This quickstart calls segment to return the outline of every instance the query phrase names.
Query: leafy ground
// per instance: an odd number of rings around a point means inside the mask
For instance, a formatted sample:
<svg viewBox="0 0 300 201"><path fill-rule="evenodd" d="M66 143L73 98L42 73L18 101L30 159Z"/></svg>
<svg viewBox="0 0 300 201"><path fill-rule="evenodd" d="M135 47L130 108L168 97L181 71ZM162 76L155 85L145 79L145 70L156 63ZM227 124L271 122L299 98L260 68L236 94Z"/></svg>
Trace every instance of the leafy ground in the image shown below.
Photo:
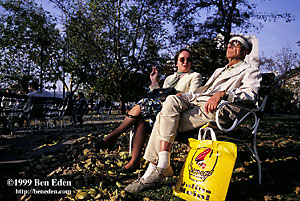
<svg viewBox="0 0 300 201"><path fill-rule="evenodd" d="M73 131L67 137L63 137L66 131L60 135L50 136L45 137L37 147L41 149L69 139L75 139L73 144L66 145L55 152L47 153L37 157L31 157L29 162L25 163L20 166L7 168L1 171L1 185L0 200L79 200L175 200L182 200L172 195L172 189L176 182L177 177L169 178L160 189L146 191L139 194L128 194L123 190L126 185L136 179L143 171L148 164L144 161L141 162L141 169L131 174L117 175L113 172L123 166L130 158L128 151L128 134L123 134L120 139L114 150L95 153L92 146L98 135L103 136L116 127L119 123L108 123L89 126L85 126L85 133L79 128ZM258 187L257 180L257 171L256 164L251 158L249 153L243 146L239 146L237 160L230 184L226 200L232 201L251 200L300 200L300 176L299 171L300 163L299 159L300 153L300 119L297 117L265 117L261 122L259 129L258 140L258 151L260 156L262 168L262 185ZM71 186L61 187L50 187L53 189L65 189L72 190L72 193L67 195L16 195L14 187L7 186L6 182L8 178L27 179L39 179L45 181L51 181L51 179L61 179L64 181L71 181ZM180 143L175 143L172 155L172 165L176 175L179 175L185 157L187 152L187 145ZM81 138L73 134L82 132ZM20 154L23 150L10 150ZM41 190L45 187L37 187Z"/></svg>

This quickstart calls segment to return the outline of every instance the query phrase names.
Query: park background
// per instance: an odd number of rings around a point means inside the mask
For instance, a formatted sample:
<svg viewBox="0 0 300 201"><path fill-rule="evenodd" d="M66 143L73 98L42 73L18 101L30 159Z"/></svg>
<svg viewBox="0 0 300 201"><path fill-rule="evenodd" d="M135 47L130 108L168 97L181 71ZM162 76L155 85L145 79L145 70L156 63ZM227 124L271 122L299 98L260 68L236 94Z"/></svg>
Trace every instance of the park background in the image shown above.
<svg viewBox="0 0 300 201"><path fill-rule="evenodd" d="M263 119L259 128L259 137L258 146L263 168L263 186L257 187L256 170L255 165L245 150L239 147L239 154L227 198L231 200L299 200L300 182L298 171L299 163L299 74L299 4L297 0L235 1L218 1L224 4L217 4L213 1L206 0L198 1L122 1L80 1L72 0L60 1L56 0L44 1L18 1L0 0L1 55L0 72L1 88L10 87L14 92L27 89L26 83L33 79L38 79L42 90L57 91L60 85L63 94L67 92L84 92L88 98L101 96L110 97L124 106L127 101L136 101L145 96L150 83L149 74L153 65L159 66L162 78L173 72L174 65L172 59L176 51L187 46L194 51L193 69L203 75L205 81L216 68L223 66L226 62L224 49L215 39L218 34L222 33L224 37L222 44L226 44L231 33L239 33L256 36L259 40L259 68L277 73L277 80L272 89L266 110L267 116ZM83 127L70 127L64 130L42 130L24 138L4 139L4 149L1 153L9 153L26 159L25 163L13 168L10 166L1 173L1 191L0 198L21 198L5 182L10 178L38 178L42 179L59 178L72 181L72 195L23 196L23 200L72 200L84 195L84 199L114 200L180 200L172 195L172 187L176 181L176 177L169 179L163 188L157 191L149 191L135 196L124 194L123 188L140 174L147 164L142 161L141 170L131 175L116 175L111 171L119 167L119 162L125 163L129 156L127 147L128 141L126 132L113 151L105 151L97 154L91 148L97 136L103 136L118 126L119 122L112 121L120 117L115 114L106 116L96 124L85 122ZM172 162L178 175L186 153L186 145L176 144L174 153L176 157ZM31 137L40 139L32 145L28 142ZM52 152L43 151L52 148ZM68 140L72 140L72 144L68 144Z"/></svg>
<svg viewBox="0 0 300 201"><path fill-rule="evenodd" d="M181 48L188 47L193 50L194 54L193 70L202 73L204 83L214 70L226 64L224 45L228 40L231 33L237 33L256 36L258 40L259 62L260 70L275 71L280 76L298 67L299 63L298 12L299 3L294 0L282 1L278 0L268 1L219 1L220 4L207 1L179 1L175 3L171 1L136 2L132 1L100 1L36 1L37 5L30 1L9 3L3 0L1 10L2 33L1 38L1 86L3 90L8 87L15 91L27 91L27 81L34 79L39 80L41 90L46 90L57 96L65 96L66 92L76 93L81 90L93 102L101 96L105 98L110 97L120 106L123 114L126 102L135 102L146 95L150 83L149 74L153 65L159 66L162 79L174 71L173 55ZM218 42L215 40L219 33L225 38ZM294 97L294 102L298 101L299 97Z"/></svg>

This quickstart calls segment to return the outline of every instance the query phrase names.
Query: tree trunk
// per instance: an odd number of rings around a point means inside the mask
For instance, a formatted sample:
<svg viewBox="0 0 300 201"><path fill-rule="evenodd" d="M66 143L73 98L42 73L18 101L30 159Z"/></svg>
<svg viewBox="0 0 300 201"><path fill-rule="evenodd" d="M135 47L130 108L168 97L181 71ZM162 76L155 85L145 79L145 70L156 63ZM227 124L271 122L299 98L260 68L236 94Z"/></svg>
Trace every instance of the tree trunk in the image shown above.
<svg viewBox="0 0 300 201"><path fill-rule="evenodd" d="M123 80L121 80L119 90L119 94L120 106L121 114L126 114L126 110L125 105L126 102L124 92L124 87L123 87L124 85Z"/></svg>

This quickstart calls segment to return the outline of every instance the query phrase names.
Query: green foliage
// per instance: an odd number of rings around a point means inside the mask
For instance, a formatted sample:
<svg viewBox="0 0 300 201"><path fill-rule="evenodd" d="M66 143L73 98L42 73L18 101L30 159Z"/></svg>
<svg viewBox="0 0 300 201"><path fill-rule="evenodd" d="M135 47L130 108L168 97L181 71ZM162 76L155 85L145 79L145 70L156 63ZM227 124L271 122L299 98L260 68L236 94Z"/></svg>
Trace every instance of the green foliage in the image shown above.
<svg viewBox="0 0 300 201"><path fill-rule="evenodd" d="M256 8L256 4L252 3L248 0L220 0L216 1L208 0L179 0L174 2L171 15L173 16L172 21L174 23L176 32L172 42L184 43L188 44L192 41L196 41L203 37L215 38L218 33L220 33L225 37L225 41L228 41L233 30L238 32L247 33L248 30L253 29L258 30L263 27L262 22L271 21L275 21L278 19L285 19L287 23L295 19L288 13L259 13Z"/></svg>
<svg viewBox="0 0 300 201"><path fill-rule="evenodd" d="M293 92L287 89L279 87L280 86L273 86L269 94L267 103L265 111L266 110L267 113L275 114L273 113L282 114L294 114L292 113L297 111L295 111L291 110L295 108L293 104L292 105L293 96Z"/></svg>
<svg viewBox="0 0 300 201"><path fill-rule="evenodd" d="M52 0L61 10L64 14L66 18L64 24L66 28L65 33L68 45L67 58L67 62L71 64L68 70L72 76L72 81L78 85L81 83L91 88L114 96L115 99L127 100L131 93L127 93L129 81L135 83L139 83L139 75L147 75L147 81L152 65L163 63L158 51L164 48L164 41L167 33L164 27L163 15L165 10L163 1L152 1L148 2L132 1L78 1L74 0L64 1Z"/></svg>
<svg viewBox="0 0 300 201"><path fill-rule="evenodd" d="M37 6L33 1L29 0L25 2L16 0L17 1L1 0L0 5L4 11L0 16L1 29L0 32L1 43L0 50L0 59L1 83L7 83L11 85L18 85L23 77L34 77L38 75L42 83L49 81L52 76L50 68L55 46L54 45L59 37L59 33L55 26L55 20L46 12L42 8Z"/></svg>
<svg viewBox="0 0 300 201"><path fill-rule="evenodd" d="M268 104L266 110L271 111L269 112L276 113L295 114L299 113L299 109L297 105L299 102L298 96L299 82L297 78L297 70L299 73L299 66L300 62L299 55L293 52L289 46L285 46L287 47L283 47L281 51L276 53L272 57L268 57L262 56L259 60L259 64L261 69L265 69L274 72L278 75L278 80L280 80L281 87L279 86L274 86L270 92L270 99L269 97L270 104Z"/></svg>
<svg viewBox="0 0 300 201"><path fill-rule="evenodd" d="M272 71L276 71L281 75L287 72L300 66L300 58L298 53L293 52L293 51L290 46L285 46L280 51L276 53L272 56L271 57L267 57L263 55L259 60L260 68L263 68Z"/></svg>
<svg viewBox="0 0 300 201"><path fill-rule="evenodd" d="M227 1L193 0L166 1L160 0L147 1L127 0L83 0L49 0L57 6L62 15L61 22L63 26L62 34L56 27L56 19L35 4L33 0L24 1L16 0L0 0L0 7L4 12L0 14L0 82L14 85L21 83L20 79L27 80L36 77L40 79L41 83L62 81L67 91L76 91L80 88L89 91L111 96L115 100L128 101L144 96L149 83L149 74L153 65L160 67L160 72L164 77L173 72L173 65L167 62L174 53L179 49L187 46L194 51L193 69L203 75L205 81L216 68L223 66L226 62L224 50L213 40L219 32L228 40L230 33L234 30L242 30L246 32L251 28L260 28L261 24L256 22L280 19L293 20L291 14L263 13L257 13L255 6L248 1L236 0Z"/></svg>
<svg viewBox="0 0 300 201"><path fill-rule="evenodd" d="M221 47L219 47L219 45L216 41L204 38L203 38L196 42L192 44L191 48L193 51L193 70L197 72L201 73L204 83L208 80L212 73L213 72L218 68L222 67L226 65L228 61L225 56L226 52L225 53L225 48Z"/></svg>

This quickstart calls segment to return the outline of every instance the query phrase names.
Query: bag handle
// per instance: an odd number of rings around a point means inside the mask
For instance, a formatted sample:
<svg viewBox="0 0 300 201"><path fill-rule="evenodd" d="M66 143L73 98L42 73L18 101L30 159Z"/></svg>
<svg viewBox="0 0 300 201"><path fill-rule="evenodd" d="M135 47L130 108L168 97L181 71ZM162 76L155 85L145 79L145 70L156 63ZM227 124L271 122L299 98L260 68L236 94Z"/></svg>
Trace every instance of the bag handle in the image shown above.
<svg viewBox="0 0 300 201"><path fill-rule="evenodd" d="M217 141L216 136L216 135L213 129L209 127L204 127L206 128L200 128L198 134L198 140L205 140L207 132L210 131L211 137L213 141ZM202 133L202 129L204 133L203 136L204 137L200 137L203 135L201 135Z"/></svg>

